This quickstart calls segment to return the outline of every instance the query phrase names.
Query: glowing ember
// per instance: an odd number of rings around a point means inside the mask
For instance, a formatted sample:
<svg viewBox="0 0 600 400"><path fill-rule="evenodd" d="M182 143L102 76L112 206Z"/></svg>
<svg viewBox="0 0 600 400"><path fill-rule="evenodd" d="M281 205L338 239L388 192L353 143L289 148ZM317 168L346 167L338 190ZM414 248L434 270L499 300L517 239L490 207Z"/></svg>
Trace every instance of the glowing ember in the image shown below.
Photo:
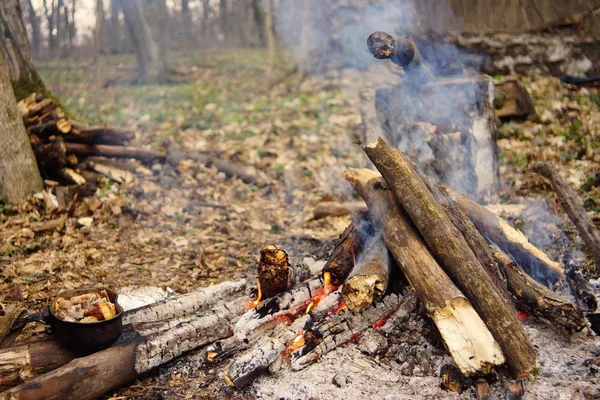
<svg viewBox="0 0 600 400"><path fill-rule="evenodd" d="M284 354L285 355L289 355L296 350L304 346L305 345L304 332L305 331L301 331L295 338L289 346L285 349Z"/></svg>
<svg viewBox="0 0 600 400"><path fill-rule="evenodd" d="M253 309L259 305L262 299L262 293L260 283L258 279L257 280L257 288L258 292L257 297L256 299L247 303L247 310Z"/></svg>
<svg viewBox="0 0 600 400"><path fill-rule="evenodd" d="M518 311L517 313L517 317L519 321L521 321L528 317L530 315L526 312L522 311Z"/></svg>
<svg viewBox="0 0 600 400"><path fill-rule="evenodd" d="M337 308L333 311L333 314L335 314L342 311L343 310L347 308L347 307L344 301L341 301Z"/></svg>
<svg viewBox="0 0 600 400"><path fill-rule="evenodd" d="M323 273L324 289L324 294L326 295L332 292L333 290L333 286L331 283L331 273L329 272L325 272Z"/></svg>
<svg viewBox="0 0 600 400"><path fill-rule="evenodd" d="M308 305L305 312L306 314L310 313L311 310L315 307L317 299L316 299L312 301L308 304Z"/></svg>

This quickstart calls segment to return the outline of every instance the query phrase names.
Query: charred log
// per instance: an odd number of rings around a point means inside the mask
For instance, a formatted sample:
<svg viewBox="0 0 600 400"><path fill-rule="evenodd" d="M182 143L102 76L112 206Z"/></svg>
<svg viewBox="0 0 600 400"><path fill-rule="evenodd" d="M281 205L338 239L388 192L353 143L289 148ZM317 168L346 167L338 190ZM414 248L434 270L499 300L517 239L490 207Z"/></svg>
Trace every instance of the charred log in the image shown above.
<svg viewBox="0 0 600 400"><path fill-rule="evenodd" d="M294 280L294 271L289 262L288 254L283 250L278 248L274 245L269 245L262 248L260 252L260 260L258 268L258 279L261 291L264 298L269 298L276 294L287 290L292 287Z"/></svg>

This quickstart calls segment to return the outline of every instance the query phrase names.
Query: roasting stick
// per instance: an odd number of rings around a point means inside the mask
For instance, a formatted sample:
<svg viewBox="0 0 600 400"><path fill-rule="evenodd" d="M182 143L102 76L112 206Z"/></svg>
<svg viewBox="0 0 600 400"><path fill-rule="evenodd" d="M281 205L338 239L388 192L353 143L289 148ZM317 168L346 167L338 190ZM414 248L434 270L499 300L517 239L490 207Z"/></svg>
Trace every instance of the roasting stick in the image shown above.
<svg viewBox="0 0 600 400"><path fill-rule="evenodd" d="M512 307L507 303L490 276L469 247L466 241L429 190L414 171L410 162L401 152L393 148L381 138L376 142L366 145L364 149L367 155L378 169L403 208L416 226L427 244L447 273L471 302L503 350L508 365L516 379L532 377L532 372L537 366L536 356L531 341L527 336Z"/></svg>
<svg viewBox="0 0 600 400"><path fill-rule="evenodd" d="M385 243L437 327L453 359L464 374L471 375L489 372L494 366L503 364L505 360L502 351L487 328L470 303L442 269L432 255L419 234L403 212L391 192L377 173L366 169L351 169L346 172L346 177L360 196L366 201L370 213L381 226Z"/></svg>

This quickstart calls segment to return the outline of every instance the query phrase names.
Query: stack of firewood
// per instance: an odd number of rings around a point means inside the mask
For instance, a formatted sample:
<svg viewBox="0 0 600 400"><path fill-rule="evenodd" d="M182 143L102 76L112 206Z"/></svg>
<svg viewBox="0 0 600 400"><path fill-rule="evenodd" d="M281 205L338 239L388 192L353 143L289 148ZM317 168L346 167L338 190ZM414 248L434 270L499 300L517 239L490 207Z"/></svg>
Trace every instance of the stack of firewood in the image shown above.
<svg viewBox="0 0 600 400"><path fill-rule="evenodd" d="M64 112L52 98L46 98L37 92L18 102L19 109L28 133L29 137L40 171L45 178L57 180L62 183L82 185L87 181L79 171L86 166L80 162L87 156L99 156L125 158L134 158L146 162L166 159L166 153L134 147L124 146L127 142L133 138L133 132L125 130L102 127L89 127L66 117Z"/></svg>

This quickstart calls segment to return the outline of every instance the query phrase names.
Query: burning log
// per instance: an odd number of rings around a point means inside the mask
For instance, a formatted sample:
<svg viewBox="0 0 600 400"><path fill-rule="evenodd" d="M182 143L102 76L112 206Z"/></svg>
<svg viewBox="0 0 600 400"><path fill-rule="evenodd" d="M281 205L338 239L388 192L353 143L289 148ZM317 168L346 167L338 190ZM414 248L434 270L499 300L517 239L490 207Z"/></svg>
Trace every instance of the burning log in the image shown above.
<svg viewBox="0 0 600 400"><path fill-rule="evenodd" d="M356 341L364 332L370 329L375 329L394 319L413 311L416 305L413 293L403 298L395 294L388 295L381 299L376 301L367 308L356 313L345 308L334 313L322 322L304 331L304 344L292 352L291 359L291 366L293 370L300 370L305 368L317 361L323 356L338 347L352 341Z"/></svg>
<svg viewBox="0 0 600 400"><path fill-rule="evenodd" d="M409 77L417 82L425 82L434 80L433 76L427 67L423 65L421 56L414 42L411 38L392 35L385 32L373 32L367 40L367 46L374 57L378 59L389 59L397 65L403 68Z"/></svg>
<svg viewBox="0 0 600 400"><path fill-rule="evenodd" d="M230 337L223 340L219 340L208 346L202 351L201 362L204 364L215 364L239 352L248 348L249 344L242 341L235 337Z"/></svg>
<svg viewBox="0 0 600 400"><path fill-rule="evenodd" d="M351 169L346 172L346 177L356 191L366 202L372 215L381 226L386 245L437 327L450 353L461 371L467 375L473 375L481 372L486 373L494 366L504 363L504 357L500 348L484 323L474 310L471 304L445 273L434 258L418 233L403 212L391 192L377 173L366 169ZM492 283L486 272L486 278Z"/></svg>
<svg viewBox="0 0 600 400"><path fill-rule="evenodd" d="M558 296L534 280L529 276L517 265L512 260L509 256L499 250L494 250L493 255L498 264L502 269L506 277L510 291L514 297L516 305L533 315L541 319L563 327L571 331L578 331L582 329L587 325L583 313L567 300Z"/></svg>
<svg viewBox="0 0 600 400"><path fill-rule="evenodd" d="M249 351L232 362L227 368L225 375L226 382L230 385L238 389L242 388L250 383L261 374L268 369L284 351L289 343L303 330L311 319L310 315L305 315L295 320L290 326L281 323L275 328L271 337L262 340L254 347Z"/></svg>
<svg viewBox="0 0 600 400"><path fill-rule="evenodd" d="M269 245L262 248L260 252L260 260L258 268L258 281L263 298L269 298L276 294L287 290L292 287L294 280L294 272L289 262L288 254L283 250L278 248L274 245Z"/></svg>
<svg viewBox="0 0 600 400"><path fill-rule="evenodd" d="M535 353L531 343L511 306L507 304L491 278L469 247L466 241L429 190L414 171L409 160L400 152L380 139L375 143L369 144L364 147L365 152L381 173L403 207L414 223L432 251L456 284L472 303L501 347L506 357L506 361L514 375L519 378L530 377L532 371L537 365ZM389 249L391 241L386 240Z"/></svg>
<svg viewBox="0 0 600 400"><path fill-rule="evenodd" d="M98 145L91 145L76 143L66 143L66 150L71 153L81 156L89 156L94 155L99 156L119 158L134 158L145 162L158 161L164 161L167 155L166 152L150 150L142 148L126 146Z"/></svg>
<svg viewBox="0 0 600 400"><path fill-rule="evenodd" d="M577 195L569 184L562 178L551 164L546 162L537 162L532 166L531 170L539 174L550 181L562 207L576 227L582 238L588 252L592 255L595 265L594 278L600 273L600 233L587 213L581 200Z"/></svg>
<svg viewBox="0 0 600 400"><path fill-rule="evenodd" d="M509 224L492 212L465 196L448 189L448 192L456 204L469 218L481 234L505 253L510 254L529 275L539 282L545 283L549 288L564 282L565 276L562 267L557 263L553 261L543 252L531 244L521 232L513 228Z"/></svg>
<svg viewBox="0 0 600 400"><path fill-rule="evenodd" d="M368 213L366 211L355 214L352 219L352 222L340 236L330 257L323 269L323 272L330 272L333 285L341 285L354 267L355 263L355 256L361 252L364 244L364 235L371 235L372 229L371 223L368 219Z"/></svg>
<svg viewBox="0 0 600 400"><path fill-rule="evenodd" d="M390 267L390 262L388 252L382 237L380 236L371 239L361 254L354 268L344 283L342 291L342 295L346 305L352 311L359 311L370 305L376 297L382 296L386 291L389 283Z"/></svg>

